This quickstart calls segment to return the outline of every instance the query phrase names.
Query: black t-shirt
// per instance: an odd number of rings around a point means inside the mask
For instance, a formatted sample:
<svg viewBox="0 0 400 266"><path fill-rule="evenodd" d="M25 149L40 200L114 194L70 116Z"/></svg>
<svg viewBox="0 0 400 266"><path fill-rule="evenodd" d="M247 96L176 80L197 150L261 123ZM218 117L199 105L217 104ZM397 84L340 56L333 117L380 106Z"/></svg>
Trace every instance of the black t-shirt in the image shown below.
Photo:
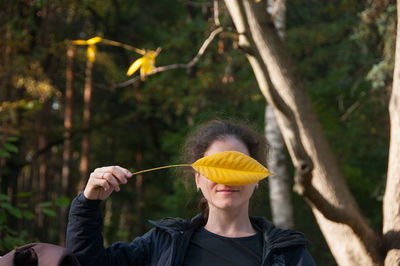
<svg viewBox="0 0 400 266"><path fill-rule="evenodd" d="M217 265L221 266L226 265L261 265L263 244L262 232L258 232L254 235L246 237L242 237L234 238L221 236L208 231L204 228L200 228L193 234L185 257L183 265L193 266L200 265Z"/></svg>

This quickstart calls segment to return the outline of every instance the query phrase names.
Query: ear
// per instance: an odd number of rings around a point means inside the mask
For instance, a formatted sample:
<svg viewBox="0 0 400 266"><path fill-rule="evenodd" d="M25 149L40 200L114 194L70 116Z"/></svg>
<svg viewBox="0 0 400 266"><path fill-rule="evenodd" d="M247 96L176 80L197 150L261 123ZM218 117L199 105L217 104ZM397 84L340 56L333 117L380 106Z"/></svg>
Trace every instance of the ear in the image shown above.
<svg viewBox="0 0 400 266"><path fill-rule="evenodd" d="M200 175L196 170L195 173L195 178L196 186L199 187L200 181L199 182L200 176Z"/></svg>

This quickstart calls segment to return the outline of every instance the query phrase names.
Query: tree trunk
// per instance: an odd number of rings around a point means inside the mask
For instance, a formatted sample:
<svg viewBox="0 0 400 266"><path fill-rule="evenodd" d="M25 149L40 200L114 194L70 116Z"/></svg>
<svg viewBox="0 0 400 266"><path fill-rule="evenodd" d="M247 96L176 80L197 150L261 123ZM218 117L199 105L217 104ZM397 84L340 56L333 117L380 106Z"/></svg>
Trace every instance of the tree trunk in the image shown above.
<svg viewBox="0 0 400 266"><path fill-rule="evenodd" d="M137 227L137 231L139 235L145 233L144 217L144 193L143 176L142 174L138 174L137 176L136 174L136 191L137 199L136 197L137 206L136 204ZM141 165L143 161L143 156L142 152L138 152L136 155L136 164Z"/></svg>
<svg viewBox="0 0 400 266"><path fill-rule="evenodd" d="M267 104L265 110L265 135L268 142L270 144L271 150L267 161L268 167L274 174L268 178L270 203L272 215L272 220L275 225L281 228L288 229L294 227L293 208L291 197L291 189L286 160L286 152L284 142L276 119L274 110L271 105ZM283 40L285 27L285 13L286 9L284 0L268 0L268 13L272 15L275 28L277 29L278 34Z"/></svg>
<svg viewBox="0 0 400 266"><path fill-rule="evenodd" d="M239 35L239 46L245 51L254 72L260 88L269 103L275 107L279 125L296 170L296 191L303 196L310 205L323 234L338 264L343 265L383 265L383 260L381 245L381 238L370 228L350 192L341 174L335 159L325 138L303 83L300 78L292 60L279 37L273 25L265 14L266 5L263 1L257 3L251 0L224 0L227 6Z"/></svg>
<svg viewBox="0 0 400 266"><path fill-rule="evenodd" d="M89 131L91 111L90 110L91 101L92 85L92 78L93 62L87 59L85 74L84 99L83 122L83 128L84 132L82 140L81 155L80 170L81 178L78 187L78 193L82 192L87 182L89 173L89 159L90 139L90 135Z"/></svg>
<svg viewBox="0 0 400 266"><path fill-rule="evenodd" d="M266 122L266 136L271 148L268 158L268 167L273 174L268 178L270 203L272 215L273 223L280 228L288 229L294 227L293 208L291 197L291 193L289 175L288 173L284 142L276 120L273 108L271 105L267 105L266 108L265 118Z"/></svg>
<svg viewBox="0 0 400 266"><path fill-rule="evenodd" d="M50 156L50 151L47 151L42 157L37 159L39 179L38 186L34 186L30 189L37 192L39 197L33 197L37 200L32 204L36 205L37 203L44 202L48 200L48 163ZM41 150L48 145L48 137L47 130L49 127L48 120L49 122L49 113L51 109L51 100L47 100L42 106L42 108L39 112L39 119L37 125L37 132L38 150ZM37 234L39 237L39 239L47 239L48 231L45 227L45 222L46 218L43 212L39 210L37 214L36 225Z"/></svg>
<svg viewBox="0 0 400 266"><path fill-rule="evenodd" d="M71 145L71 134L73 113L74 79L74 68L75 46L70 43L67 48L66 65L66 81L65 98L64 121L64 140L63 161L62 165L61 186L61 193L62 197L71 197L71 158L72 154ZM67 220L67 209L64 207L60 207L60 218L59 241L60 245L64 245L65 241L66 226Z"/></svg>
<svg viewBox="0 0 400 266"><path fill-rule="evenodd" d="M397 33L396 40L395 63L393 78L393 84L391 97L389 105L389 111L391 128L390 135L390 143L388 169L386 188L383 205L383 231L386 247L388 251L385 261L385 265L400 265L400 210L399 206L400 202L400 148L400 18L400 1L397 1Z"/></svg>

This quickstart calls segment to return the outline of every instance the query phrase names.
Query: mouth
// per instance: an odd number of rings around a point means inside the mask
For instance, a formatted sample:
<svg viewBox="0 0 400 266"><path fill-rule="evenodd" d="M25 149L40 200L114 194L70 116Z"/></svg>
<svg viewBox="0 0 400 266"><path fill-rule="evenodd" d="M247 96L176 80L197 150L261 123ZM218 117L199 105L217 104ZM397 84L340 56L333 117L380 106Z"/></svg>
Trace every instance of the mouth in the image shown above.
<svg viewBox="0 0 400 266"><path fill-rule="evenodd" d="M217 193L226 194L231 194L236 192L240 192L239 191L238 189L217 189Z"/></svg>

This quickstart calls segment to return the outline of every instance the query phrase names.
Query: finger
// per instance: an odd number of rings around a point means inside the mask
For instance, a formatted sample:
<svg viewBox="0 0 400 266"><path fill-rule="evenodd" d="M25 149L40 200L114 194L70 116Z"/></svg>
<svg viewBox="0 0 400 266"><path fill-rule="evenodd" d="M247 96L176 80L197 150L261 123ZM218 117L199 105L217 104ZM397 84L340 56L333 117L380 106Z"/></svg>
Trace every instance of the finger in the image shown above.
<svg viewBox="0 0 400 266"><path fill-rule="evenodd" d="M127 182L126 175L122 169L124 168L117 166L113 166L111 169L113 175L117 178L119 183L126 184Z"/></svg>
<svg viewBox="0 0 400 266"><path fill-rule="evenodd" d="M105 179L93 179L92 182L91 182L94 187L100 187L104 189L106 191L108 191L111 187L107 180Z"/></svg>
<svg viewBox="0 0 400 266"><path fill-rule="evenodd" d="M133 176L132 175L132 174L129 170L119 166L116 167L120 167L119 168L128 178Z"/></svg>
<svg viewBox="0 0 400 266"><path fill-rule="evenodd" d="M104 167L96 168L94 171L94 173L113 172L113 169L116 168L123 173L124 176L128 178L132 176L132 173L128 170L122 167L118 166L108 166Z"/></svg>
<svg viewBox="0 0 400 266"><path fill-rule="evenodd" d="M112 186L113 186L116 191L120 191L119 184L116 178L112 173L107 172L102 175L102 178L108 181L111 185Z"/></svg>

